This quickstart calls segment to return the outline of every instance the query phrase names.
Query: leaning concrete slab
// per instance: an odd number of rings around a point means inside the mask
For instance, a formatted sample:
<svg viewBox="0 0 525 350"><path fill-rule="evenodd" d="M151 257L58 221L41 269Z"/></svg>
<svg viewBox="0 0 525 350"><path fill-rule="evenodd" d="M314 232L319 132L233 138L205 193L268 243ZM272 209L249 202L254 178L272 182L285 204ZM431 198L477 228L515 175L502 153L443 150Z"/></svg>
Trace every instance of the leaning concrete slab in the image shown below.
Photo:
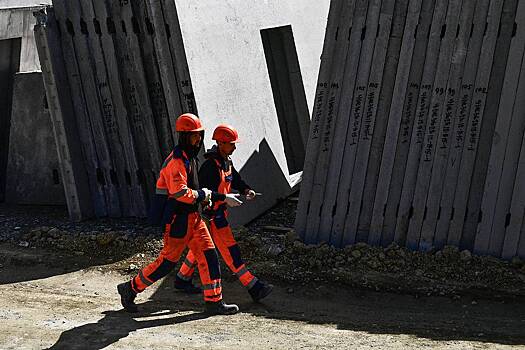
<svg viewBox="0 0 525 350"><path fill-rule="evenodd" d="M443 188L447 185L444 181L447 169L447 159L449 159L450 155L455 153L452 147L454 142L454 121L460 100L459 93L461 86L461 80L465 70L465 61L471 38L470 33L472 28L475 4L471 2L463 2L454 51L451 58L451 65L446 89L445 104L442 111L443 119L437 140L437 144L428 196L427 201L427 205L428 211L421 230L421 237L432 237L434 246L443 247L443 243L446 239L445 235L438 236L436 230L436 226L442 211L440 200L443 192Z"/></svg>
<svg viewBox="0 0 525 350"><path fill-rule="evenodd" d="M306 7L302 0L278 1L234 0L197 2L189 0L175 0L190 73L199 113L208 131L205 140L207 145L212 144L211 132L218 123L231 123L239 130L242 141L233 157L236 166L257 191L264 193L264 201L231 213L232 222L244 223L276 203L277 196L284 197L289 193L291 185L291 175L288 168L276 110L260 31L269 28L291 25L307 100L311 113L329 5L327 0L311 2ZM271 158L266 162L262 158L256 171L245 169L253 153L260 155L267 153L259 147L266 142L279 166L272 173ZM285 177L286 186L280 187L279 179Z"/></svg>
<svg viewBox="0 0 525 350"><path fill-rule="evenodd" d="M474 91L473 87L475 83L486 24L490 0L484 0L477 3L471 27L470 39L465 61L465 69L461 78L461 87L458 94L460 101L457 107L455 114L453 130L452 143L447 162L447 168L444 183L443 193L440 202L441 214L436 226L435 238L435 246L439 248L447 244L459 244L461 237L461 231L457 231L449 233L452 217L455 210L454 203L456 188L459 178L460 167L463 147L466 140L466 129L468 124Z"/></svg>
<svg viewBox="0 0 525 350"><path fill-rule="evenodd" d="M343 2L342 15L336 31L335 49L327 82L329 86L326 96L321 116L323 123L319 132L320 138L315 165L315 169L311 189L311 197L307 212L307 224L305 230L305 242L313 242L318 234L318 239L334 242L340 240L340 235L334 234L330 232L335 219L332 213L338 194L337 190L340 182L341 166L344 155L344 140L351 120L343 115L350 110L355 92L359 62L362 46L362 35L365 24L367 11L369 6L368 1L361 1L352 2ZM308 194L308 192L302 191L301 196ZM324 79L319 81L319 84L323 84ZM346 34L339 35L339 31ZM343 117L337 117L342 113Z"/></svg>
<svg viewBox="0 0 525 350"><path fill-rule="evenodd" d="M525 120L519 106L525 105L520 101L525 91L524 87L525 81L525 67L523 60L525 49L525 9L525 3L519 3L516 19L516 24L517 33L512 40L508 58L497 117L494 128L494 134L499 137L492 137L492 143L484 187L483 199L481 205L482 218L477 230L477 236L490 236L489 253L499 254L503 244L504 236L499 233L505 231L509 222L508 214L510 210L514 189L514 181L519 161L521 144L523 137L523 129L525 125Z"/></svg>
<svg viewBox="0 0 525 350"><path fill-rule="evenodd" d="M402 42L399 55L399 65L391 69L391 75L395 75L395 80L392 90L391 104L383 104L382 111L388 108L389 112L384 114L384 123L378 123L377 130L383 129L384 137L383 146L371 154L378 158L376 167L377 175L377 183L376 188L368 198L374 198L370 220L370 228L369 243L376 244L381 242L389 193L389 188L392 177L398 146L398 136L400 136L400 129L404 120L406 127L410 124L406 121L405 106L405 96L413 99L418 90L415 86L410 86L409 79L420 79L421 69L416 69L412 62L418 61L418 55L424 55L423 50L415 51L417 42L422 49L424 44L421 36L417 37L416 32L417 28L424 28L430 25L430 15L433 4L426 2L426 8L422 8L420 1L411 1L408 7L408 13L403 30ZM413 111L412 103L407 103L408 111ZM390 241L393 237L393 230L391 230L391 237L382 236ZM374 137L380 133L376 132ZM384 124L383 128L379 124Z"/></svg>
<svg viewBox="0 0 525 350"><path fill-rule="evenodd" d="M396 85L389 115L376 194L371 225L372 230L382 230L382 244L388 244L393 240L400 243L402 238L395 235L398 207L401 195L410 145L410 138L413 130L417 106L417 100L420 93L421 82L431 26L435 4L435 0L431 0L422 3L419 8L414 10L419 12L419 21L414 23L415 18L411 16L412 20L406 25L404 41L407 45L403 50L402 56L408 58L400 66L396 76Z"/></svg>
<svg viewBox="0 0 525 350"><path fill-rule="evenodd" d="M42 73L53 129L64 187L69 214L72 220L80 220L93 215L96 203L88 185L89 175L82 160L83 153L76 122L71 91L65 65L65 60L60 49L59 28L53 9L48 9L46 16L39 16L38 23L35 27L35 37L43 69ZM58 86L64 87L59 90Z"/></svg>
<svg viewBox="0 0 525 350"><path fill-rule="evenodd" d="M410 146L407 159L405 176L403 183L399 205L399 213L397 217L396 228L396 237L410 245L413 241L412 236L407 237L408 230L411 213L415 210L412 206L412 200L414 196L421 152L423 144L425 132L428 120L428 115L432 93L432 88L436 71L441 45L441 34L443 26L445 22L448 5L446 1L437 0L434 10L427 47L427 53L425 58L423 71L417 103L415 118L410 141Z"/></svg>
<svg viewBox="0 0 525 350"><path fill-rule="evenodd" d="M361 210L357 234L360 236L364 233L368 234L368 243L377 244L381 241L381 230L373 229L371 225L374 206L374 198L378 185L379 173L383 148L386 142L386 136L388 123L386 121L390 112L394 94L399 89L405 91L414 45L414 37L413 33L418 22L421 4L407 1L396 1L392 22L384 70L376 113L376 118L370 150L370 154L363 194L363 206ZM405 36L410 39L405 42ZM401 119L397 119L397 126ZM404 74L402 79L400 74Z"/></svg>
<svg viewBox="0 0 525 350"><path fill-rule="evenodd" d="M430 181L433 172L439 167L437 163L433 161L439 143L442 139L438 139L438 134L443 122L443 116L442 111L450 107L450 103L445 100L448 78L450 73L454 43L458 35L458 25L461 12L461 1L451 0L448 5L446 19L443 25L440 48L432 91L427 118L426 128L422 130L422 144L412 204L414 214L409 223L407 237L407 244L426 250L430 249L433 241L433 232L428 232L428 235L421 236L421 230L425 217L425 212L428 212L429 207L425 205L429 189Z"/></svg>
<svg viewBox="0 0 525 350"><path fill-rule="evenodd" d="M311 202L311 196L317 162L319 155L319 146L321 142L321 133L324 129L326 108L328 96L330 89L331 68L335 59L339 26L342 19L341 10L343 2L334 0L330 2L329 14L327 18L327 24L325 34L317 85L316 90L309 135L306 147L306 151L303 169L304 176L301 182L301 197L307 200L299 200L296 213L295 228L303 240L308 240L306 229Z"/></svg>
<svg viewBox="0 0 525 350"><path fill-rule="evenodd" d="M508 194L501 197L499 192L497 206L499 206L496 215L496 226L502 227L501 231L496 229L497 234L490 237L477 235L477 229L482 216L481 207L492 142L484 142L480 140L490 140L498 136L495 132L495 124L497 119L500 100L511 43L514 39L517 26L515 21L518 1L508 0L503 5L500 24L498 30L498 36L494 50L493 65L487 90L485 105L480 121L477 150L470 188L466 217L463 229L463 247L471 249L476 253L483 254L500 255L503 244L503 229L506 225L506 216L510 206ZM516 139L521 139L523 132L523 119L521 114L519 123L513 126L514 130L509 135L509 144L513 145ZM518 159L513 156L510 164L508 158L503 164L504 178L513 177L515 173L516 165L511 163ZM521 144L510 146L519 150Z"/></svg>

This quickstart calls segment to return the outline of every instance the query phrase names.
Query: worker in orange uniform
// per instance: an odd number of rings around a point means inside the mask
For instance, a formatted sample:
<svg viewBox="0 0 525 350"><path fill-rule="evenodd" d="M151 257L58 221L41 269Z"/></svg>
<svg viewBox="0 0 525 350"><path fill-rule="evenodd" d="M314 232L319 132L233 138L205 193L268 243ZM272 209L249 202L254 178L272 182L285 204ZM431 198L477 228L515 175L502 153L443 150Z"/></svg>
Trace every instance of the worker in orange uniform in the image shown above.
<svg viewBox="0 0 525 350"><path fill-rule="evenodd" d="M219 125L214 131L212 139L216 141L216 145L204 155L206 159L199 171L199 181L200 185L218 193L226 195L230 194L232 188L245 195L247 200L255 199L256 193L242 179L233 166L230 156L235 151L237 142L239 142L238 133L231 125ZM226 264L235 273L242 285L246 287L253 300L257 302L268 295L272 290L273 286L260 280L249 271L241 257L240 249L233 235L232 230L227 220L226 202L220 200L212 200L212 207L203 211L203 216L209 220L211 236ZM191 248L176 277L175 288L191 294L200 293L201 289L193 285L192 278L195 267L195 253Z"/></svg>
<svg viewBox="0 0 525 350"><path fill-rule="evenodd" d="M204 292L204 297L207 312L211 314L233 314L239 311L237 305L228 305L223 302L222 297L221 276L217 253L207 227L198 211L198 204L220 199L232 206L240 205L242 202L232 195L228 196L214 192L206 188L199 189L197 174L197 166L196 157L202 145L204 130L200 121L195 115L187 113L180 116L176 122L176 130L178 134L178 144L164 162L156 186L156 200L152 212L164 228L163 247L157 259L144 268L130 281L117 285L123 307L130 312L137 312L137 306L134 302L136 295L155 282L169 273L175 266L186 246L190 248L196 259Z"/></svg>

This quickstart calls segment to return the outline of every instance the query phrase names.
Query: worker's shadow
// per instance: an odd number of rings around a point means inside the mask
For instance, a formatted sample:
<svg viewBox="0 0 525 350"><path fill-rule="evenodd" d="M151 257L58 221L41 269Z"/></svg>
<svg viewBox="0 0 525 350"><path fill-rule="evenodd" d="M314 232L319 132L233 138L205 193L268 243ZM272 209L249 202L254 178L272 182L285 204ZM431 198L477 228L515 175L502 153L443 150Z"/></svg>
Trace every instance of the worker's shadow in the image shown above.
<svg viewBox="0 0 525 350"><path fill-rule="evenodd" d="M159 308L159 303L154 301L150 301L140 304L140 312L131 314L123 310L115 311L111 310L103 312L104 317L96 322L82 325L63 332L55 344L47 349L102 349L110 345L127 336L132 332L141 329L169 325L197 320L207 318L208 314L201 312L183 315L167 317L169 315L175 314L180 310L169 310L158 312ZM141 318L149 318L142 321Z"/></svg>

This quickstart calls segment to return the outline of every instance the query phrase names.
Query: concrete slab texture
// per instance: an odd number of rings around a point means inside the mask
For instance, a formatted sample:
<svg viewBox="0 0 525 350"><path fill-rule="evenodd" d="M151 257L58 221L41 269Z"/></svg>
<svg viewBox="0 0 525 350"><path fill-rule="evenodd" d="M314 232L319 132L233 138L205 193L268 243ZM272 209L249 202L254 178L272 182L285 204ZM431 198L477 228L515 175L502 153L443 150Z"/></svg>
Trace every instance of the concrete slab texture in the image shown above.
<svg viewBox="0 0 525 350"><path fill-rule="evenodd" d="M148 135L149 144L142 147L139 142L145 138L145 133L136 132L133 136L137 152L146 152L146 156L139 159L140 169L153 169L140 159L145 158L152 160L158 155L167 156L170 141L160 135L165 123L166 110L173 121L182 112L194 111L187 102L191 100L208 131L205 141L206 146L212 146L211 133L218 124L229 123L239 130L242 142L233 156L235 165L247 182L264 196L231 212L232 225L246 223L278 202L279 198L289 195L300 177L310 119L310 110L319 66L329 1L310 2L306 5L299 1L220 1L191 3L187 1L156 1L112 3L78 0L79 6L65 6L66 2L55 0L54 11L62 33L81 32L86 37L64 35L60 38L70 86L77 86L85 91L74 95L93 97L85 102L92 119L98 123L100 115L97 105L97 93L106 98L104 70L120 75L114 81L120 81L123 91L133 95L124 101L129 113L143 107L143 113L127 117L132 121L131 126L137 121L150 122L150 108L157 124ZM102 23L108 18L123 25L112 29L108 26L92 27L92 22ZM116 69L108 65L115 53L111 49L114 45L118 58L126 63ZM113 100L118 102L124 95L112 87L111 91ZM96 64L96 73L83 57L92 56ZM112 168L108 163L97 166L104 172L111 172ZM98 51L98 37L106 44L102 53ZM128 35L125 28L133 28L138 37ZM145 178L144 187L152 186L154 179ZM136 92L144 94L144 99L136 103ZM165 103L167 107L160 112L152 109ZM138 81L129 86L125 83L136 77ZM162 148L147 146L156 144L157 137ZM98 30L102 36L86 35ZM95 143L105 138L102 131ZM77 84L78 75L83 77L81 85ZM155 77L157 65L162 75ZM114 148L108 143L108 152L114 152ZM98 81L99 92L91 79ZM95 21L83 21L93 15ZM171 103L180 98L179 106ZM64 23L70 23L73 27L63 27ZM81 113L75 113L78 123ZM78 63L78 74L73 71ZM123 115L116 109L114 115ZM46 27L51 31L53 24ZM124 69L132 64L134 68ZM116 211L112 216L120 216Z"/></svg>
<svg viewBox="0 0 525 350"><path fill-rule="evenodd" d="M199 114L208 130L205 139L205 145L212 145L211 132L218 123L230 123L238 129L242 140L233 156L234 165L252 186L264 194L257 201L232 211L232 222L251 217L274 204L277 198L287 195L294 184L287 163L285 151L286 136L281 132L269 75L266 56L261 35L262 30L287 26L291 27L308 107L308 116L298 116L309 119L312 108L329 4L329 0L315 1L292 0L288 1L272 0L261 1L257 0L200 1L176 0L177 9L193 86Z"/></svg>
<svg viewBox="0 0 525 350"><path fill-rule="evenodd" d="M35 21L33 11L50 4L52 0L0 0L0 201L5 201L6 171L8 156L9 135L12 111L11 104L13 92L14 74L18 72L32 72L41 70L33 32Z"/></svg>
<svg viewBox="0 0 525 350"><path fill-rule="evenodd" d="M65 205L64 191L60 175L60 168L49 113L46 107L45 94L41 73L35 72L31 73L19 73L15 75L13 90L13 108L10 132L9 159L7 168L6 193L6 202L19 204L60 205Z"/></svg>
<svg viewBox="0 0 525 350"><path fill-rule="evenodd" d="M525 3L514 0L490 0L474 2L458 0L403 1L373 0L333 0L330 9L312 123L305 160L295 227L298 234L308 243L326 242L341 247L362 242L386 246L393 242L415 250L430 251L451 245L480 254L487 254L504 258L525 257L524 192L525 185L524 140L525 125L523 95L525 91ZM350 32L348 40L340 34Z"/></svg>
<svg viewBox="0 0 525 350"><path fill-rule="evenodd" d="M0 40L17 38L21 38L20 66L19 71L23 72L40 71L40 66L33 31L33 27L36 22L32 12L51 3L51 0L32 1L10 0L2 0L0 3Z"/></svg>

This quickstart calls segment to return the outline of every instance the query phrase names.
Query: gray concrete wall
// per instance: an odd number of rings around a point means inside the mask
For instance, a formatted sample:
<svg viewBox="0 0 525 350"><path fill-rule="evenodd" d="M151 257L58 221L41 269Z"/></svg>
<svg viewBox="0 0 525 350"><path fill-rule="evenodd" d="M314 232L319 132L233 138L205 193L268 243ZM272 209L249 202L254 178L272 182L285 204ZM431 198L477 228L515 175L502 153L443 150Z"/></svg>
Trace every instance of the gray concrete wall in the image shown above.
<svg viewBox="0 0 525 350"><path fill-rule="evenodd" d="M8 0L2 0L0 3L0 40L16 38L21 38L20 72L40 71L40 65L34 37L33 28L36 22L32 12L52 2L49 0L43 0L38 2L34 1Z"/></svg>
<svg viewBox="0 0 525 350"><path fill-rule="evenodd" d="M41 72L19 73L15 75L13 91L13 102L10 135L9 156L7 170L6 203L30 204L65 205L65 200L56 147L54 139L50 117L48 111L45 107L45 94Z"/></svg>
<svg viewBox="0 0 525 350"><path fill-rule="evenodd" d="M3 9L23 8L34 7L40 7L43 5L49 5L51 4L51 0L0 0L0 10Z"/></svg>
<svg viewBox="0 0 525 350"><path fill-rule="evenodd" d="M36 22L32 12L52 2L49 0L43 0L38 2L25 0L0 0L0 97L0 201L5 201L5 190L6 168L8 156L9 133L11 114L11 104L12 96L13 76L15 72L31 72L40 70L40 65L33 32L33 27Z"/></svg>
<svg viewBox="0 0 525 350"><path fill-rule="evenodd" d="M506 258L525 257L525 137L525 2L517 0L485 1L438 0L434 1L360 0L356 1L334 0L331 5L313 119L308 145L294 230L307 243L325 242L341 247L360 242L386 246L394 242L414 250L429 251L451 245L480 254ZM348 42L341 35L352 25ZM341 50L347 45L348 55Z"/></svg>
<svg viewBox="0 0 525 350"><path fill-rule="evenodd" d="M238 129L242 140L233 156L234 165L251 185L264 195L255 202L231 211L231 221L235 223L246 222L275 204L278 198L286 196L297 179L289 174L262 43L260 30L291 24L310 114L312 109L329 4L329 0L287 0L248 0L207 1L175 0L183 36L188 63L199 113L208 131L205 138L206 145L212 145L211 132L218 123L230 123Z"/></svg>

